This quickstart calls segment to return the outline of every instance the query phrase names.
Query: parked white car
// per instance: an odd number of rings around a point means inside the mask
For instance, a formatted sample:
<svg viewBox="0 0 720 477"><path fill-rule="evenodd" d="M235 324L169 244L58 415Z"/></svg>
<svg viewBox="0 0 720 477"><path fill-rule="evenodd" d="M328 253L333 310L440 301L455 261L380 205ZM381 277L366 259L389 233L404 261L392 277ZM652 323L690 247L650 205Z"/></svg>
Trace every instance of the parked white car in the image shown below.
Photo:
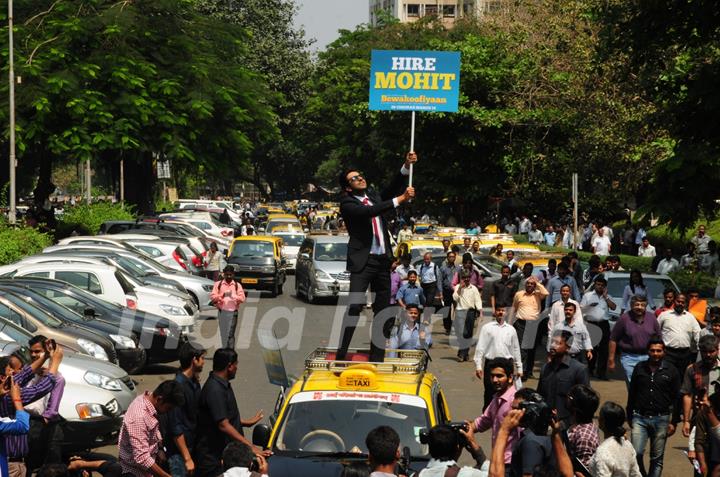
<svg viewBox="0 0 720 477"><path fill-rule="evenodd" d="M113 303L165 317L178 325L186 332L191 332L199 316L199 311L194 305L173 294L172 290L162 289L156 289L142 285L115 267L108 265L100 265L72 262L67 263L51 262L45 263L24 265L20 263L14 273L7 273L6 276L26 276L55 279L66 282L97 295L102 298Z"/></svg>
<svg viewBox="0 0 720 477"><path fill-rule="evenodd" d="M217 238L222 239L232 238L234 231L233 227L228 227L214 219L211 214L204 212L179 212L173 213L160 214L160 217L167 220L174 220L191 224L197 227L207 233Z"/></svg>

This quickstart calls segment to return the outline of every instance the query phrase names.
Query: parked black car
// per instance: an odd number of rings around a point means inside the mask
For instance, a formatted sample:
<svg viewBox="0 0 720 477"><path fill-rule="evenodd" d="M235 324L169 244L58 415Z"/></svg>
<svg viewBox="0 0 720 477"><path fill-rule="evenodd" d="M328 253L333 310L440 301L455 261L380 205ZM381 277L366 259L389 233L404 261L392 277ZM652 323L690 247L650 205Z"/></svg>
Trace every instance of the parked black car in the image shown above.
<svg viewBox="0 0 720 477"><path fill-rule="evenodd" d="M178 326L166 318L137 310L133 310L103 300L95 295L62 282L50 279L29 277L19 277L17 278L0 280L0 287L4 284L13 284L23 286L43 295L83 316L91 316L109 323L113 325L115 330L128 329L139 337L139 343L145 348L148 363L177 361L179 347L186 339Z"/></svg>
<svg viewBox="0 0 720 477"><path fill-rule="evenodd" d="M51 299L41 292L24 285L16 284L0 283L0 291L7 291L11 292L25 301L45 311L63 322L92 330L110 339L115 349L118 365L129 373L138 372L145 364L147 358L145 348L140 344L139 335L129 330L119 330L117 325L98 318L93 314L87 314L83 315L66 307Z"/></svg>

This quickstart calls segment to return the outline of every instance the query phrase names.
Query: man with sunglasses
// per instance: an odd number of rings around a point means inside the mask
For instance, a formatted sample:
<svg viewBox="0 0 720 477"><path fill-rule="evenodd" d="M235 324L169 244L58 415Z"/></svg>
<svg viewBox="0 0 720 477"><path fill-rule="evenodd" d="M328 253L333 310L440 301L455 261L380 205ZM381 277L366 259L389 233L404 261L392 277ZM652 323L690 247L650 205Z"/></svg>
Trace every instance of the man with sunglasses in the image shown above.
<svg viewBox="0 0 720 477"><path fill-rule="evenodd" d="M391 313L380 313L390 305L390 274L392 251L387 223L383 215L409 200L415 196L414 188L405 186L405 176L409 175L410 166L418 160L415 152L409 152L406 157L405 164L389 186L379 194L368 187L367 183L362 173L356 168L348 168L339 175L339 183L342 193L340 204L340 213L345 223L350 237L348 245L347 266L350 273L350 301L348 309L343 319L341 343L337 355L337 360L345 359L361 311L365 303L365 293L369 286L375 295L373 310L376 319L372 323L370 361L374 362L383 361L385 340L389 337L395 319Z"/></svg>

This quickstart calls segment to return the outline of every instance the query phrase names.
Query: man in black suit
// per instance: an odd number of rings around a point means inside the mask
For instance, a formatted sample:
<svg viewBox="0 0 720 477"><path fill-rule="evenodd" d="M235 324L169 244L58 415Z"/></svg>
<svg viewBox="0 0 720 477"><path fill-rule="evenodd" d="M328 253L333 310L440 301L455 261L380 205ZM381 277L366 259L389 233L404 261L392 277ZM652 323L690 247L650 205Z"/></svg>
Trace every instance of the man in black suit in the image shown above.
<svg viewBox="0 0 720 477"><path fill-rule="evenodd" d="M350 236L348 247L347 264L350 275L350 303L343 321L343 332L337 356L338 360L344 360L365 301L364 297L369 285L375 296L373 307L375 318L372 325L370 361L379 362L384 360L385 340L389 337L393 324L391 317L380 313L390 305L390 269L392 253L387 224L382 215L415 196L414 188L406 187L405 176L409 175L410 165L418 160L414 151L407 155L404 166L388 187L379 194L367 188L367 184L361 173L356 169L347 169L340 174L339 181L342 192L340 211Z"/></svg>

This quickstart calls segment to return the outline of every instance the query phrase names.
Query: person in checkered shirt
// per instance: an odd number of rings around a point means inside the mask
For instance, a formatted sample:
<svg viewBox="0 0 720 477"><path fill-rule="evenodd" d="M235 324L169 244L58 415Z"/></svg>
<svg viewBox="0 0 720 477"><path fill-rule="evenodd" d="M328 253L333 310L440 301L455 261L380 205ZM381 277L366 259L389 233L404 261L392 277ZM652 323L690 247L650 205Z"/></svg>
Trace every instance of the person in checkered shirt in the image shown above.
<svg viewBox="0 0 720 477"><path fill-rule="evenodd" d="M158 416L184 404L184 396L180 382L173 380L168 380L161 383L152 393L147 392L135 398L126 412L120 432L118 446L118 458L124 475L128 474L137 477L172 477L160 467L165 458L162 448L162 438Z"/></svg>

